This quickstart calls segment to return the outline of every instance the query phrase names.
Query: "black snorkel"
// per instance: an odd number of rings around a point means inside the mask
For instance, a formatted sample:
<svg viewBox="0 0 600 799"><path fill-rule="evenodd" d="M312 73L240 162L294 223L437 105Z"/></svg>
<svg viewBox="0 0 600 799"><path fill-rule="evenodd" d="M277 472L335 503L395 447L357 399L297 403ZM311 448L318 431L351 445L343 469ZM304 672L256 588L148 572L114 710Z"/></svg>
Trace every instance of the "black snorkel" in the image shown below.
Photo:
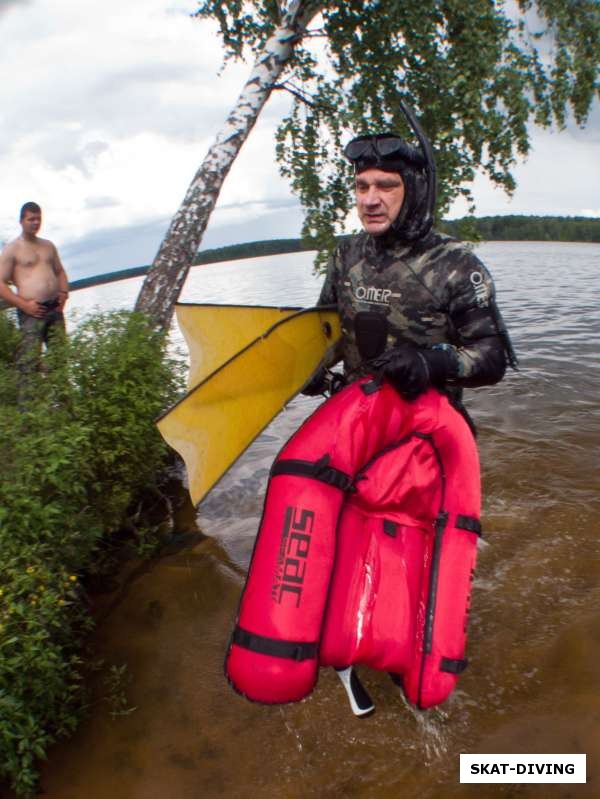
<svg viewBox="0 0 600 799"><path fill-rule="evenodd" d="M418 140L425 163L424 167L426 178L426 197L425 206L420 224L406 236L410 240L416 240L427 234L433 225L437 188L437 174L433 150L429 141L412 110L400 97L399 100L400 108Z"/></svg>

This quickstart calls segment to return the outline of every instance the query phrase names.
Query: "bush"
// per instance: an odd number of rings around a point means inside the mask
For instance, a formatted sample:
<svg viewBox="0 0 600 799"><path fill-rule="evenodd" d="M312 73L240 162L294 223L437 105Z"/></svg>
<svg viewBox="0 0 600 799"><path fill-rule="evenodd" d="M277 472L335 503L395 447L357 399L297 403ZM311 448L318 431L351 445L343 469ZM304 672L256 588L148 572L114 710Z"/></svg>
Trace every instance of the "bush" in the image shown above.
<svg viewBox="0 0 600 799"><path fill-rule="evenodd" d="M8 778L19 795L34 793L38 779L36 761L44 757L49 745L75 729L83 708L81 644L92 622L80 587L80 576L93 568L99 543L124 524L133 501L142 491L155 484L168 451L154 424L155 417L171 404L182 387L181 367L167 354L165 338L151 330L142 316L121 312L97 315L81 325L65 344L57 344L43 357L43 370L33 377L32 400L17 409L15 371L12 365L17 337L10 321L0 317L0 456L3 467L0 482L0 558L3 565L0 577L0 777Z"/></svg>

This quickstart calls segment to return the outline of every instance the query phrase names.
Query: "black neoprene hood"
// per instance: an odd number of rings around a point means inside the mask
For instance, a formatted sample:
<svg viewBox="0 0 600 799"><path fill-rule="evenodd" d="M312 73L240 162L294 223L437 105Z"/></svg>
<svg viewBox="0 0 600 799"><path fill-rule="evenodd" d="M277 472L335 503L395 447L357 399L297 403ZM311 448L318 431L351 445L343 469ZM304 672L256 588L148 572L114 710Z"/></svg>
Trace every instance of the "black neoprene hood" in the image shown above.
<svg viewBox="0 0 600 799"><path fill-rule="evenodd" d="M344 154L354 166L356 174L370 168L376 168L386 171L398 172L402 177L405 189L405 198L398 216L392 224L391 229L397 239L409 241L413 241L425 236L432 227L436 197L436 167L430 143L412 111L401 99L400 106L419 142L419 150L394 133L387 133L359 136L351 140L344 149Z"/></svg>

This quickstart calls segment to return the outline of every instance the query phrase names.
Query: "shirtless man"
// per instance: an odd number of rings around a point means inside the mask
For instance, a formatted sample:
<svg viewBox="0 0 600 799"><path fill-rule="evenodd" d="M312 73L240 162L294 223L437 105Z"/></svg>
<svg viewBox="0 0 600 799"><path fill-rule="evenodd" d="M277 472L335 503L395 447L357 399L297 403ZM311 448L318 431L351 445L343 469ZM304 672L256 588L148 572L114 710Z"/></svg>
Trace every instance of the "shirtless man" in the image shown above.
<svg viewBox="0 0 600 799"><path fill-rule="evenodd" d="M41 224L41 208L35 203L29 202L24 204L20 213L21 235L6 246L0 254L0 299L17 308L19 325L23 335L17 354L17 364L22 373L36 370L42 343L48 345L52 333L63 334L65 329L63 311L68 295L68 284L67 277L56 248L53 242L37 237ZM9 282L14 285L16 292L9 287Z"/></svg>

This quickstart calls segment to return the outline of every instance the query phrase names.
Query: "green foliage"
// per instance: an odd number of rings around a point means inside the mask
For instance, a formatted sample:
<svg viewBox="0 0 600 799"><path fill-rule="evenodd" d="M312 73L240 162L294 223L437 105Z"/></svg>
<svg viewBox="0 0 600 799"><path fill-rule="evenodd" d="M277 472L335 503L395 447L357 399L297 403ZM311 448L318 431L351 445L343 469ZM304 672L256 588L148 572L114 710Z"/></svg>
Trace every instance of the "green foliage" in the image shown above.
<svg viewBox="0 0 600 799"><path fill-rule="evenodd" d="M37 780L36 761L44 757L50 744L74 730L83 709L81 641L91 622L80 584L81 575L92 568L98 543L125 523L131 502L142 490L153 484L167 451L155 427L154 418L174 400L181 386L177 368L167 354L164 338L152 332L143 317L125 313L99 315L82 324L64 345L56 344L43 360L43 371L33 377L32 400L17 408L13 364L16 330L3 319L0 324L0 369L3 387L0 396L0 456L3 466L0 482L0 559L3 565L0 577L0 777L8 778L21 796L34 792Z"/></svg>
<svg viewBox="0 0 600 799"><path fill-rule="evenodd" d="M104 700L108 705L110 709L110 715L113 720L120 717L127 716L134 712L137 708L130 704L127 697L127 688L131 681L131 676L128 671L127 664L123 664L119 666L112 664L105 677L104 682L105 695Z"/></svg>
<svg viewBox="0 0 600 799"><path fill-rule="evenodd" d="M570 111L579 124L585 123L593 98L600 95L597 81L600 56L600 6L596 0L519 0L512 9L501 0L328 0L299 5L320 8L319 26L299 39L281 85L293 92L293 106L277 132L277 153L283 175L289 178L306 211L303 234L326 249L332 245L335 232L340 232L352 201L350 169L341 156L342 143L353 134L393 129L409 135L398 104L399 92L414 108L435 147L439 176L439 219L460 193L474 206L469 186L479 168L510 194L516 186L511 171L516 159L530 151L528 123L563 126ZM277 22L277 3L207 0L201 4L197 15L217 19L228 57L241 57L246 47L258 53Z"/></svg>
<svg viewBox="0 0 600 799"><path fill-rule="evenodd" d="M201 5L195 16L202 17L213 17L218 21L225 47L226 57L240 58L247 47L257 52L261 49L263 42L272 32L280 17L279 12L279 3L275 0L262 0L249 4L241 0L230 0L226 2L219 0L205 0Z"/></svg>
<svg viewBox="0 0 600 799"><path fill-rule="evenodd" d="M19 338L19 334L14 323L11 313L0 313L0 368L5 367L9 367L12 365L16 351Z"/></svg>
<svg viewBox="0 0 600 799"><path fill-rule="evenodd" d="M478 225L478 221L474 216L470 215L461 219L447 222L442 225L443 231L462 241L478 242L482 240Z"/></svg>

